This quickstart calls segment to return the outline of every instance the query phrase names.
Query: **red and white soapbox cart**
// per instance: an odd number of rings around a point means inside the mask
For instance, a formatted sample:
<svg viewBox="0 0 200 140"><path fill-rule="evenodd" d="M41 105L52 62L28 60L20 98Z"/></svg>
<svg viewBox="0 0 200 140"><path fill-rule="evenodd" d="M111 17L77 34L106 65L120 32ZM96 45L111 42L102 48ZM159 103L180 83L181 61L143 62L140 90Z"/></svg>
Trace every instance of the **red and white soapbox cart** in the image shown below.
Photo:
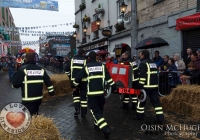
<svg viewBox="0 0 200 140"><path fill-rule="evenodd" d="M138 99L141 103L142 102L146 100L146 92L142 89L133 89L132 86L132 68L133 70L132 66L128 65L116 64L110 63L106 63L106 67L108 70L112 78L116 84L117 88L117 93L118 91L120 100L123 100L125 94L133 95L134 94L138 95ZM111 87L109 87L106 89L107 95L104 97L107 98L110 96L111 92Z"/></svg>

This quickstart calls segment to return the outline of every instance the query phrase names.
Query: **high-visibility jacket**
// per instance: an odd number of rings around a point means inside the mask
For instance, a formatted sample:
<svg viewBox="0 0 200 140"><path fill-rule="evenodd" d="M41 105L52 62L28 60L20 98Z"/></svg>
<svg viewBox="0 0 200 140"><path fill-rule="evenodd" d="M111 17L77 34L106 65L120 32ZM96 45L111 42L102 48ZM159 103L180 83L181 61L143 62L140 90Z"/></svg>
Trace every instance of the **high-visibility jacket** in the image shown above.
<svg viewBox="0 0 200 140"><path fill-rule="evenodd" d="M124 65L128 64L132 66L132 81L135 82L139 81L138 72L138 67L136 61L135 63L132 59L128 59L120 64Z"/></svg>
<svg viewBox="0 0 200 140"><path fill-rule="evenodd" d="M76 86L80 83L82 78L86 77L87 81L88 81L87 86L87 95L90 96L96 96L104 94L104 88L105 82L106 80L109 85L113 86L113 90L117 89L116 88L115 83L111 77L109 73L104 64L103 64L99 62L93 61L89 63L88 63L78 74L73 82L73 85Z"/></svg>
<svg viewBox="0 0 200 140"><path fill-rule="evenodd" d="M14 76L13 79L13 83L12 87L15 88L20 88L21 86L22 94L22 100L23 102L27 102L39 100L43 98L43 83L45 83L48 89L49 95L53 96L54 94L54 89L51 81L50 78L44 69L37 65L33 63L29 63L20 67L17 72Z"/></svg>
<svg viewBox="0 0 200 140"><path fill-rule="evenodd" d="M65 74L67 74L72 81L74 80L76 76L86 64L86 59L80 56L77 56L73 58L72 57L71 61L68 62L65 69ZM86 81L85 77L84 79L83 77L82 81Z"/></svg>
<svg viewBox="0 0 200 140"><path fill-rule="evenodd" d="M154 62L154 61L148 58L144 59L142 59L139 67L139 86L143 87L144 88L158 88L158 79L157 70L157 66Z"/></svg>

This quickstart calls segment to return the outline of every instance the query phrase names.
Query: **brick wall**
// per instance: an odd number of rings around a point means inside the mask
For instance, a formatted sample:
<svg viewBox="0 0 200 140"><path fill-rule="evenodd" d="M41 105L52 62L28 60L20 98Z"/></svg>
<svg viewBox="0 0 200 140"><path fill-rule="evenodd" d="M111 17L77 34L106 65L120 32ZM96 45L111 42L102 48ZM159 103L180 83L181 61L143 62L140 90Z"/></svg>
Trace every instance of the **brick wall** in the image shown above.
<svg viewBox="0 0 200 140"><path fill-rule="evenodd" d="M163 16L169 15L175 12L182 11L188 9L190 9L196 7L197 3L197 0L165 0L162 2L155 4L155 0L137 0L137 11L139 22L140 24L150 20L153 19Z"/></svg>

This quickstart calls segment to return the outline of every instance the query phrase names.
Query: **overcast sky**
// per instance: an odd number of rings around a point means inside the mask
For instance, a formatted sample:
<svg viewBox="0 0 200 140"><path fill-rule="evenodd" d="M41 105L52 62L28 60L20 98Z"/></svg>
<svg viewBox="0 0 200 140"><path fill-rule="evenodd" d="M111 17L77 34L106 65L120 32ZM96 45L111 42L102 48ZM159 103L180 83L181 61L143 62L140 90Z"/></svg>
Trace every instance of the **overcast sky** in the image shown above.
<svg viewBox="0 0 200 140"><path fill-rule="evenodd" d="M59 4L59 11L52 11L38 10L28 9L14 8L10 8L14 21L16 27L31 27L49 25L59 24L70 23L75 22L75 14L74 16L75 11L74 4L74 0L58 0ZM67 25L69 26L64 25L66 26L58 26L53 28L51 27L36 29L33 31L58 32L63 32L74 31L74 28L72 28L72 25ZM35 41L39 40L39 36L20 36L22 42L23 41ZM27 46L37 50L38 53L39 46L37 45L33 45L31 46Z"/></svg>

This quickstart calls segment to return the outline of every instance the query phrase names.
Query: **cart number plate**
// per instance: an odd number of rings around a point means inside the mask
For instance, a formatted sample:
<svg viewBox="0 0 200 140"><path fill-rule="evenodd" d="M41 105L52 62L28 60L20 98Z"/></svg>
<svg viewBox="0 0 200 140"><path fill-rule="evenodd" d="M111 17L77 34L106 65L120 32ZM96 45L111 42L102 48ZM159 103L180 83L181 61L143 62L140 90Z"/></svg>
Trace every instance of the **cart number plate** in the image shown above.
<svg viewBox="0 0 200 140"><path fill-rule="evenodd" d="M119 88L119 93L130 93L130 88Z"/></svg>

